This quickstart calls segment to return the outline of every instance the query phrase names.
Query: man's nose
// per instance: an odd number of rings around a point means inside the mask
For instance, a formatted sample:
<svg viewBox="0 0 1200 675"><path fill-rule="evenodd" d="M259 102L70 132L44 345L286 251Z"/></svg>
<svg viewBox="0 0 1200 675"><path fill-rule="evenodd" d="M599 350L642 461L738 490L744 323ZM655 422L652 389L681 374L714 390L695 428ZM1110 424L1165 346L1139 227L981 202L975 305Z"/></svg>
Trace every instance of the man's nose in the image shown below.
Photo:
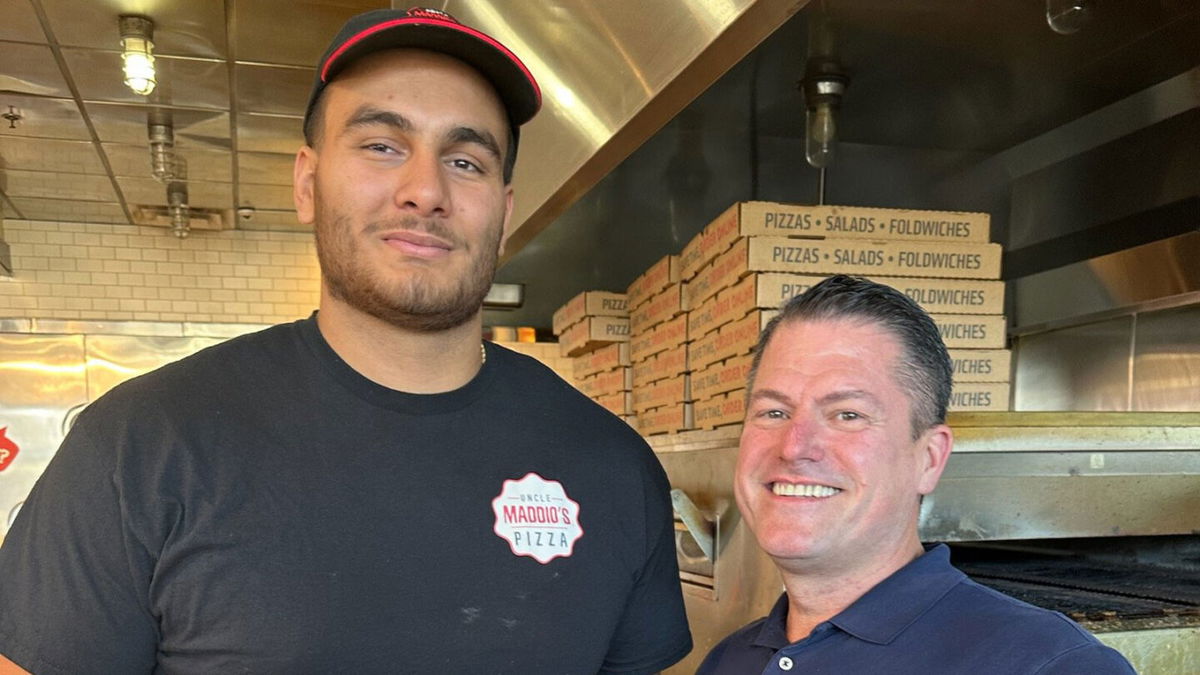
<svg viewBox="0 0 1200 675"><path fill-rule="evenodd" d="M402 210L426 217L446 214L449 210L449 192L443 165L441 158L434 153L424 152L414 152L401 169L401 176L395 197L398 207Z"/></svg>
<svg viewBox="0 0 1200 675"><path fill-rule="evenodd" d="M808 461L821 461L825 456L825 440L820 424L804 416L797 416L790 420L783 436L779 451L781 459L787 462Z"/></svg>

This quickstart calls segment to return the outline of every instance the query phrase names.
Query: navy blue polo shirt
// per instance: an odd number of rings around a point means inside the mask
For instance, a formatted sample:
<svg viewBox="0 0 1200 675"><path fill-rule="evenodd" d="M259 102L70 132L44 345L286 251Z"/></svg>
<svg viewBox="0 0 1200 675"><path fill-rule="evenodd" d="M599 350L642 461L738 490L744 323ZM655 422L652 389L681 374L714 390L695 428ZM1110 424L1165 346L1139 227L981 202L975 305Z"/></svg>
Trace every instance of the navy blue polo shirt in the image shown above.
<svg viewBox="0 0 1200 675"><path fill-rule="evenodd" d="M698 675L857 673L919 674L944 673L979 675L1056 674L1137 674L1123 657L1062 614L1029 605L974 582L950 564L948 547L939 544L877 585L842 612L817 626L808 637L790 644L786 636L787 597L784 593L768 616L752 623L726 638L712 650L698 670Z"/></svg>

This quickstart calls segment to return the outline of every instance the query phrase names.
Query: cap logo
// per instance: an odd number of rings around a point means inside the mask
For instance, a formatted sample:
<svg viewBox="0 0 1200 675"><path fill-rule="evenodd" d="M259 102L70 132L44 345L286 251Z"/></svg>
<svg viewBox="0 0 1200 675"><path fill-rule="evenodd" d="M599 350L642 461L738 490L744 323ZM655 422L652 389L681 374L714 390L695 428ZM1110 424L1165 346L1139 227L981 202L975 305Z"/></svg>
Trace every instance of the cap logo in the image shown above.
<svg viewBox="0 0 1200 675"><path fill-rule="evenodd" d="M459 23L454 17L444 11L428 8L415 7L406 11L406 16L417 18L425 18Z"/></svg>

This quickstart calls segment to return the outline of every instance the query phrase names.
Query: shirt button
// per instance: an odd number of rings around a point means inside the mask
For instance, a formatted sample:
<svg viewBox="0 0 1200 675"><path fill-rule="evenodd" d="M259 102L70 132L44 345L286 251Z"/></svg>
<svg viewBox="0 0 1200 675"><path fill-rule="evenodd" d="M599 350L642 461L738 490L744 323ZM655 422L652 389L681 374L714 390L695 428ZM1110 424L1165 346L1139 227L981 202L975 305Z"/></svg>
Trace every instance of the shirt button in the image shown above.
<svg viewBox="0 0 1200 675"><path fill-rule="evenodd" d="M793 660L785 656L780 658L778 664L781 670L786 671L790 671L793 667Z"/></svg>

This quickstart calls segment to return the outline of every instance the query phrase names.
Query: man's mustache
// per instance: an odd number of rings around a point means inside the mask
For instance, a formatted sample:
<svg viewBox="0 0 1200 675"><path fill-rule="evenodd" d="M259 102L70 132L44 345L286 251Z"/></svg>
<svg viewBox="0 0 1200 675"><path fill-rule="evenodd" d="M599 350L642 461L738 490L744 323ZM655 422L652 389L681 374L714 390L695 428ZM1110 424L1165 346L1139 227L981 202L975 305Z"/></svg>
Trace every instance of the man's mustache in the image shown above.
<svg viewBox="0 0 1200 675"><path fill-rule="evenodd" d="M396 219L369 223L363 230L368 235L394 231L408 231L431 235L439 238L456 247L464 247L466 242L449 227L435 220L423 219L412 216L407 216Z"/></svg>

